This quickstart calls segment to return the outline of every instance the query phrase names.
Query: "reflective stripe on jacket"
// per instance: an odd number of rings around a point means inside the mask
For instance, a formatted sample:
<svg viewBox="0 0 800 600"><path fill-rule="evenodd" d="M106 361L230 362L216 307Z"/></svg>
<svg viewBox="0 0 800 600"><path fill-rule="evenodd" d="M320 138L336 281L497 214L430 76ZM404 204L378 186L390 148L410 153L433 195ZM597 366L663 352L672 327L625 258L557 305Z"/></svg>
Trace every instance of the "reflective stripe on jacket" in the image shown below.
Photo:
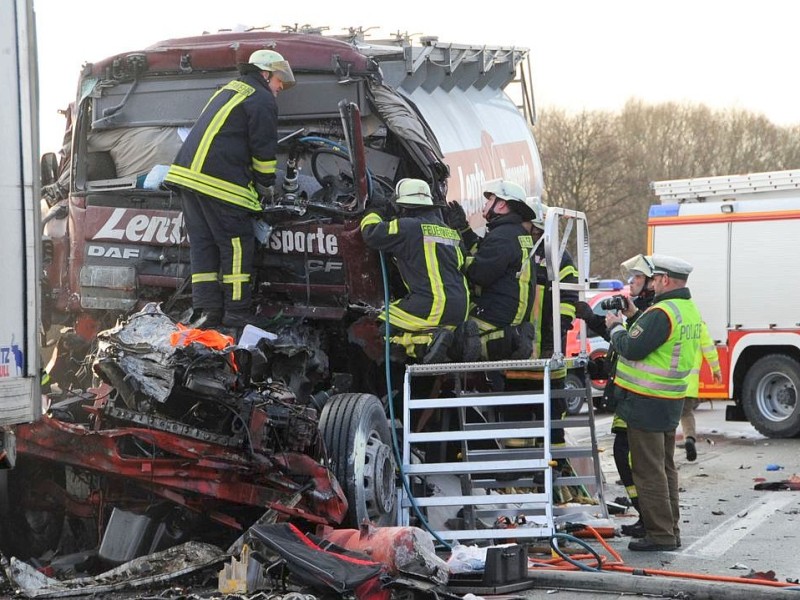
<svg viewBox="0 0 800 600"><path fill-rule="evenodd" d="M372 248L389 252L396 263L408 293L404 298L392 302L389 308L390 323L407 331L418 331L431 329L446 325L457 325L465 321L468 309L469 295L466 279L462 272L464 257L458 232L446 226L438 215L436 209L418 209L408 215L386 222L375 211L365 215L360 224L362 235L367 245Z"/></svg>
<svg viewBox="0 0 800 600"><path fill-rule="evenodd" d="M193 190L200 194L221 200L246 210L261 211L255 182L268 186L275 182L278 114L276 100L263 78L256 74L250 74L228 83L211 97L189 134L165 178L164 182Z"/></svg>
<svg viewBox="0 0 800 600"><path fill-rule="evenodd" d="M532 263L528 258L533 246L533 239L523 226L521 217L512 213L497 217L488 224L488 234L479 242L474 256L467 259L467 279L481 291L474 300L476 307L473 312L474 316L495 326L518 325L528 318L533 304Z"/></svg>
<svg viewBox="0 0 800 600"><path fill-rule="evenodd" d="M702 361L704 360L709 364L712 374L718 374L721 372L718 354L714 343L711 337L705 322L703 322L702 327L700 345L700 351L697 355L695 365L691 374L686 394L686 398L697 398L699 393L699 384Z"/></svg>
<svg viewBox="0 0 800 600"><path fill-rule="evenodd" d="M701 336L703 325L699 312L691 300L677 298L658 302L646 311L660 310L668 317L670 325L669 339L641 360L631 360L622 356L618 359L615 382L617 386L639 395L658 398L680 400L684 398L700 351Z"/></svg>

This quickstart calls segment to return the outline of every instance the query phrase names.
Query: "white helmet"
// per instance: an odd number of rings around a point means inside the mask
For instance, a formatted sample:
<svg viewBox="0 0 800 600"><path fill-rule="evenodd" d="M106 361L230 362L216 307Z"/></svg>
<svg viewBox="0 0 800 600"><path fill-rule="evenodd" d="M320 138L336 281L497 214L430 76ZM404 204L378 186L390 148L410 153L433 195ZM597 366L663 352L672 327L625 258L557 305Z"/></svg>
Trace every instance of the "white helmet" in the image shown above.
<svg viewBox="0 0 800 600"><path fill-rule="evenodd" d="M288 89L294 86L296 83L291 67L281 54L273 50L265 49L252 52L248 62L262 70L270 72L278 76L283 83L283 88Z"/></svg>
<svg viewBox="0 0 800 600"><path fill-rule="evenodd" d="M642 254L639 254L626 260L620 264L621 272L624 279L629 282L632 277L637 274L641 274L649 278L653 276L653 264L649 257Z"/></svg>
<svg viewBox="0 0 800 600"><path fill-rule="evenodd" d="M547 205L543 203L539 197L534 197L530 202L531 207L534 215L530 220L533 226L537 227L539 229L544 230L548 207Z"/></svg>
<svg viewBox="0 0 800 600"><path fill-rule="evenodd" d="M534 212L528 205L526 201L526 194L524 188L520 185L514 182L500 179L485 182L483 195L487 198L493 195L509 204L514 211L522 217L526 221L534 219Z"/></svg>
<svg viewBox="0 0 800 600"><path fill-rule="evenodd" d="M404 178L397 183L395 192L396 196L395 203L408 206L433 206L432 196L428 183L420 179Z"/></svg>

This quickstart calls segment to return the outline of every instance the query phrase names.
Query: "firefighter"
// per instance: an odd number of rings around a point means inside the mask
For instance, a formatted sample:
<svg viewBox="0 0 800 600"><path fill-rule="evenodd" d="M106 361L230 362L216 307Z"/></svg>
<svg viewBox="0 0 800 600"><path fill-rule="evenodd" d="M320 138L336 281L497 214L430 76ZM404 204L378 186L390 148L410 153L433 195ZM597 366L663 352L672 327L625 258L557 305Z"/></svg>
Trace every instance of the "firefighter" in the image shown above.
<svg viewBox="0 0 800 600"><path fill-rule="evenodd" d="M531 358L536 359L550 358L553 354L554 346L552 287L547 271L545 260L545 249L542 240L548 207L538 200L534 204L534 218L526 224L534 242L533 265L534 303L528 319L535 327L535 341ZM567 332L571 329L575 314L575 304L578 300L578 292L574 290L561 290L559 304L561 349L562 353L566 345ZM525 380L541 380L542 372L508 371L506 375L506 385L509 390L522 390L527 388ZM565 250L560 260L558 276L561 283L573 284L578 282L578 273L570 254ZM566 368L550 370L551 390L564 389L564 381L566 377ZM551 413L554 419L558 418L566 412L566 398L558 397L551 400ZM555 445L563 445L565 441L564 430L559 428L552 431L551 442Z"/></svg>
<svg viewBox="0 0 800 600"><path fill-rule="evenodd" d="M705 322L703 322L701 342L701 351L698 355L695 368L689 386L680 419L680 423L684 438L684 447L687 460L692 462L697 459L696 436L696 426L694 411L698 404L700 370L704 359L709 364L714 383L722 383L722 378L718 354Z"/></svg>
<svg viewBox="0 0 800 600"><path fill-rule="evenodd" d="M646 255L639 254L620 264L623 278L629 284L630 298L622 312L626 317L626 327L630 328L641 314L652 304L654 295L652 288L652 264ZM615 412L612 422L612 432L615 436L613 450L614 461L624 487L634 509L640 514L638 495L633 479L630 463L630 450L627 433L627 423ZM584 320L589 328L608 341L609 337L604 316L596 314L586 302L577 302L576 307L576 316ZM605 376L607 383L603 393L603 403L611 410L615 409L617 389L614 382L618 354L612 348L606 358L607 372ZM640 538L645 536L644 525L640 516L636 523L622 526L621 530L624 535Z"/></svg>
<svg viewBox="0 0 800 600"><path fill-rule="evenodd" d="M458 203L451 203L448 212L448 222L456 226L472 253L467 259L467 277L474 293L470 316L470 325L475 324L480 335L483 359L529 359L533 351L534 329L528 319L533 305L534 291L532 284L532 262L529 255L533 247L533 239L522 223L532 221L536 212L526 203L525 190L517 183L501 180L493 180L485 184L483 195L486 199L483 209L483 216L486 222L487 234L479 241L467 224L463 211Z"/></svg>
<svg viewBox="0 0 800 600"><path fill-rule="evenodd" d="M392 302L389 307L389 318L391 341L402 346L409 357L420 359L425 363L447 362L454 338L454 330L466 321L469 301L467 282L463 274L464 257L458 232L444 224L438 208L434 206L429 185L424 180L407 178L397 182L393 206L399 216L390 219L387 208L371 206L360 225L363 238L368 247L390 253L397 266L408 292L406 296ZM385 320L385 312L378 317Z"/></svg>
<svg viewBox="0 0 800 600"><path fill-rule="evenodd" d="M278 133L277 93L296 84L290 65L281 54L272 50L258 50L251 54L248 62L238 66L241 76L221 88L211 97L182 146L164 181L177 187L182 197L183 214L191 244L190 255L192 274L192 301L196 318L194 326L212 327L219 325L238 328L257 321L251 313L252 268L255 243L252 218L261 212L263 199L271 199L275 180Z"/></svg>
<svg viewBox="0 0 800 600"><path fill-rule="evenodd" d="M614 383L621 391L616 412L627 422L634 483L638 491L640 511L646 532L645 538L632 540L627 547L635 551L669 551L680 547L678 474L674 462L675 433L701 344L702 320L686 285L692 266L681 258L653 254L650 258L655 296L653 305L644 312L630 329L623 327L622 316L610 311L606 316L606 323L614 349L619 355Z"/></svg>

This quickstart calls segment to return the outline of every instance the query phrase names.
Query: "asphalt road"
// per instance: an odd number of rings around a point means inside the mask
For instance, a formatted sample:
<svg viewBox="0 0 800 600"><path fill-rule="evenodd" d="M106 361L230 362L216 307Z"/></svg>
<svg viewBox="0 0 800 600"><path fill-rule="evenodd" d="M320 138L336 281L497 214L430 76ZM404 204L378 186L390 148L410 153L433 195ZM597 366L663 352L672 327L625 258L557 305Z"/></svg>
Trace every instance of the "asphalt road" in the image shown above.
<svg viewBox="0 0 800 600"><path fill-rule="evenodd" d="M705 402L697 408L698 459L694 462L688 462L682 449L675 450L680 475L682 548L674 552L631 552L626 547L631 538L615 537L608 542L620 555L627 566L645 569L654 569L729 577L740 577L749 573L774 571L777 581L800 578L800 491L755 491L756 480L779 481L800 473L800 439L779 440L764 438L747 423L727 423L724 419L726 402ZM606 483L606 499L625 495L622 486L616 483L618 479L612 456L613 438L610 432L610 416L598 415L596 428L600 447L606 449L600 456ZM593 591L568 591L551 588L549 593L562 600L596 597L609 598L623 597L620 593L601 593L600 588ZM630 515L613 518L616 525L635 522L635 517ZM543 589L520 594L526 597L543 597ZM748 597L759 598L763 588L754 587ZM578 429L574 438L578 442L586 432ZM721 591L708 597L732 597ZM779 465L780 471L767 470L768 465ZM607 554L598 543L592 543L597 550ZM782 595L793 594L785 590Z"/></svg>

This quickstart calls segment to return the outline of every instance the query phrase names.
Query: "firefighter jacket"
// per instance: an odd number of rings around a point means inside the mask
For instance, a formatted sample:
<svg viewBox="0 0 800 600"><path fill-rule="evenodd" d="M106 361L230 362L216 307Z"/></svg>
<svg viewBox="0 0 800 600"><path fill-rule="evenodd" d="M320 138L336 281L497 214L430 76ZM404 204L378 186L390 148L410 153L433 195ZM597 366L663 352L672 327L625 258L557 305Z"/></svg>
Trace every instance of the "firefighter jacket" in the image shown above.
<svg viewBox="0 0 800 600"><path fill-rule="evenodd" d="M457 325L466 321L469 299L467 282L462 272L464 261L460 237L456 231L446 226L438 214L438 209L426 209L416 209L411 215L384 221L378 213L370 212L362 219L360 227L365 243L371 248L391 253L408 292L404 298L392 302L389 308L390 324L406 331L424 331L447 325Z"/></svg>
<svg viewBox="0 0 800 600"><path fill-rule="evenodd" d="M535 281L536 289L534 306L531 315L531 319L537 329L535 358L545 358L551 356L554 348L553 339L553 322L552 283L548 277L546 265L544 244L540 244L537 248L534 257ZM561 352L565 351L567 332L572 328L572 324L575 317L575 305L579 298L578 292L574 290L560 290L560 298ZM565 251L562 256L559 268L558 279L560 283L578 283L578 273L571 256Z"/></svg>
<svg viewBox="0 0 800 600"><path fill-rule="evenodd" d="M711 337L705 322L703 322L702 326L700 343L701 347L696 359L696 363L692 373L686 393L686 398L697 398L699 394L699 387L700 371L703 359L707 362L713 374L720 376L721 372L718 354L714 343Z"/></svg>
<svg viewBox="0 0 800 600"><path fill-rule="evenodd" d="M248 74L227 84L211 97L182 146L165 179L166 183L190 189L202 195L222 200L242 209L253 211L262 210L254 183L266 186L272 185L275 180L278 112L276 100L267 83L259 74Z"/></svg>
<svg viewBox="0 0 800 600"><path fill-rule="evenodd" d="M467 278L477 292L473 299L475 307L471 315L498 327L510 325L518 325L528 318L533 304L534 290L532 283L532 261L529 256L533 246L533 239L522 225L522 218L513 212L496 218L487 224L488 233L478 244L474 256L467 258Z"/></svg>
<svg viewBox="0 0 800 600"><path fill-rule="evenodd" d="M615 383L622 393L616 412L631 427L647 431L673 431L679 423L683 402L700 350L702 321L687 287L668 292L656 297L653 306L644 312L628 331L622 326L614 326L610 333L612 345L619 355Z"/></svg>

